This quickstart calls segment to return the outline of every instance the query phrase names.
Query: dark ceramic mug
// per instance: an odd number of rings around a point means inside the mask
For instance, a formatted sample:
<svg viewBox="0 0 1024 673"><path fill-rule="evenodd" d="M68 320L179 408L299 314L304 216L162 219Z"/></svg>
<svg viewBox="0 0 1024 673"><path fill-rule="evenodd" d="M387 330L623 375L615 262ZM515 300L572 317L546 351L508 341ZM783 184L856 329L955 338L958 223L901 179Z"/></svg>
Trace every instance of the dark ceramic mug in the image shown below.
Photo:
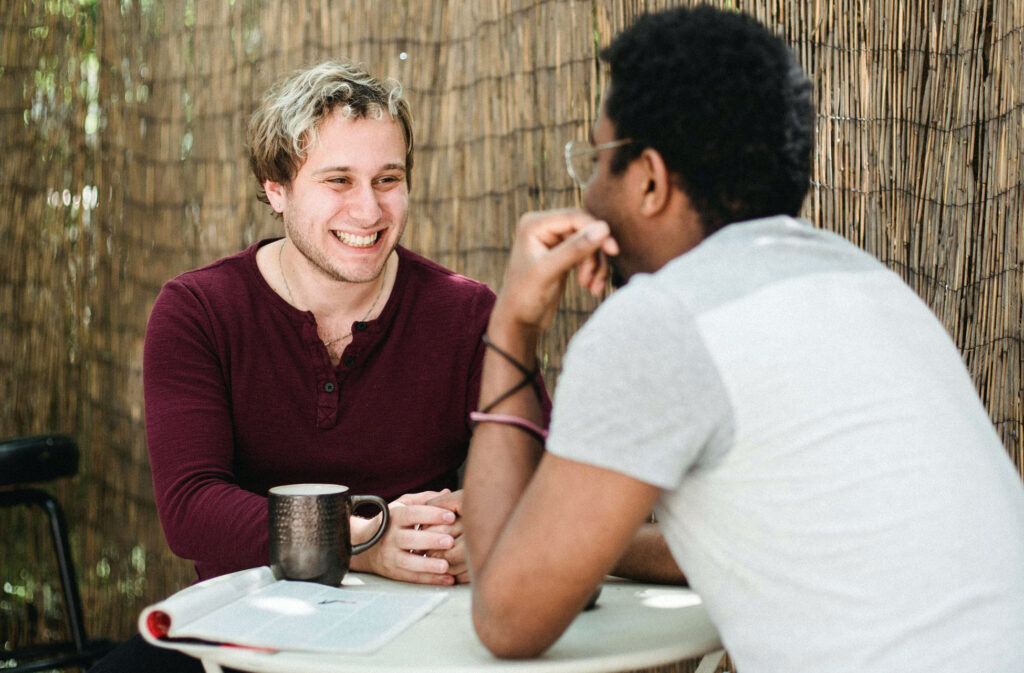
<svg viewBox="0 0 1024 673"><path fill-rule="evenodd" d="M380 540L389 526L389 512L387 504L382 498L370 495L351 495L347 486L331 484L291 484L271 488L268 497L270 564L275 576L284 579L316 582L338 587L348 570L351 556L361 553ZM353 509L365 503L376 506L382 513L380 526L367 542L352 545L350 536L349 519Z"/></svg>

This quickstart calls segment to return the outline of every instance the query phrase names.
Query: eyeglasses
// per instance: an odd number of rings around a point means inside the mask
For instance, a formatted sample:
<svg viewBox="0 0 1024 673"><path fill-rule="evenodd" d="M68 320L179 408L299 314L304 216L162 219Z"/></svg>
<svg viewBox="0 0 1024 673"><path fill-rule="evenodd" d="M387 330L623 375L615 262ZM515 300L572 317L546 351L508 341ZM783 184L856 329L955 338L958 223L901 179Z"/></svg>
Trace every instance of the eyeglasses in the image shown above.
<svg viewBox="0 0 1024 673"><path fill-rule="evenodd" d="M574 140L567 143L564 151L567 170L570 176L574 179L581 189L586 187L594 178L597 172L597 158L595 153L601 150L619 147L631 143L632 139L622 139L594 146L588 140Z"/></svg>

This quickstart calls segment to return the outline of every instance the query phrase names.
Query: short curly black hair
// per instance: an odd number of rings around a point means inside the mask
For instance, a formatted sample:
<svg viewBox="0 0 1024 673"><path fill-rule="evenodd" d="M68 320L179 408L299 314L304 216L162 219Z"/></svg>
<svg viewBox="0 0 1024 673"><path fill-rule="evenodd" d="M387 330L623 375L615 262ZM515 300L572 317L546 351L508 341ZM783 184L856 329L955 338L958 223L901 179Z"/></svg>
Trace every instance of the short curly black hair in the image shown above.
<svg viewBox="0 0 1024 673"><path fill-rule="evenodd" d="M599 54L610 67L611 82L605 103L606 114L616 127L618 137L634 140L618 150L611 164L612 172L620 172L648 146L659 152L698 212L707 236L726 224L777 214L797 215L809 188L814 116L810 83L787 46L748 15L701 6L644 15Z"/></svg>

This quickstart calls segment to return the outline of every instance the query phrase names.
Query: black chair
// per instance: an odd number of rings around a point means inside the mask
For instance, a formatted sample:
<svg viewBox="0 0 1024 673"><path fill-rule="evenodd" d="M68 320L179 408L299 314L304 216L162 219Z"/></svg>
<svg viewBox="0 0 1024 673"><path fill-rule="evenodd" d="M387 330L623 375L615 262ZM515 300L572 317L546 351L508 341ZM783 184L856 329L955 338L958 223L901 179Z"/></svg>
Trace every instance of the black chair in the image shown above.
<svg viewBox="0 0 1024 673"><path fill-rule="evenodd" d="M83 670L110 650L114 644L111 640L87 638L75 571L67 536L67 527L62 508L54 497L41 489L23 486L36 482L50 481L60 477L76 475L78 469L79 451L74 439L59 435L43 435L0 440L0 487L16 487L12 488L0 488L0 507L39 505L47 513L64 595L67 624L73 640L68 641L33 644L11 651L0 651L1 668L6 673L10 671L24 673L77 666Z"/></svg>

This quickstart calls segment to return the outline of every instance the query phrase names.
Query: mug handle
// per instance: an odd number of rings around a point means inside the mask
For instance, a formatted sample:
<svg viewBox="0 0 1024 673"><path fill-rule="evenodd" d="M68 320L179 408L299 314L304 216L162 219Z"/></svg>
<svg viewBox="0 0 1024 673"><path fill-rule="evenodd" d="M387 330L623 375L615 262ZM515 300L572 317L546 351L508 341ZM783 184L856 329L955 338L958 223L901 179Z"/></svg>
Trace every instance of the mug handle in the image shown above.
<svg viewBox="0 0 1024 673"><path fill-rule="evenodd" d="M377 531L365 542L352 545L351 550L351 555L356 555L364 551L380 540L388 528L390 519L388 506L384 499L378 496L370 495L354 495L349 498L353 510L363 503L368 503L374 505L381 511L382 517L382 521Z"/></svg>

